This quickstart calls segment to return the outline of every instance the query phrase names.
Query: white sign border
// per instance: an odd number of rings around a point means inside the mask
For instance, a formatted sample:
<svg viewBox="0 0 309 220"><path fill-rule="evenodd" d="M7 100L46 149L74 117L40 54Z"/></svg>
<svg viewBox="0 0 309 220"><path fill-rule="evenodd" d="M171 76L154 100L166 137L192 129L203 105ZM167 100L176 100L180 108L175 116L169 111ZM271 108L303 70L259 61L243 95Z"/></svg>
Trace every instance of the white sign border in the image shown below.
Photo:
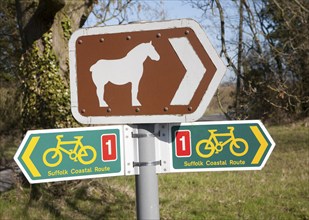
<svg viewBox="0 0 309 220"><path fill-rule="evenodd" d="M211 44L202 27L195 21L191 19L177 19L179 20L174 20L159 22L143 23L139 23L124 25L99 27L80 29L73 33L69 42L69 53L70 75L71 103L71 110L74 117L77 121L83 124L118 124L157 123L192 122L198 120L204 113L223 77L226 71L226 67ZM82 116L78 110L77 82L76 69L76 40L81 36L128 32L145 31L161 29L181 28L183 27L188 27L192 29L217 69L215 74L209 85L207 90L202 98L201 102L197 109L193 113L187 114L165 115L139 115L117 116Z"/></svg>
<svg viewBox="0 0 309 220"><path fill-rule="evenodd" d="M161 134L165 134L160 143L160 148L161 154L162 164L164 164L164 168L162 168L160 172L161 174L166 173L170 173L193 172L203 172L226 171L243 171L256 170L260 170L264 167L270 156L276 144L263 124L260 120L246 120L236 121L214 121L204 122L182 123L176 123L165 125L164 124L158 125ZM257 167L231 167L209 168L203 168L177 169L173 168L173 164L172 141L172 137L171 128L174 126L190 126L199 125L229 125L231 124L258 124L271 144L270 148L263 161L261 165Z"/></svg>

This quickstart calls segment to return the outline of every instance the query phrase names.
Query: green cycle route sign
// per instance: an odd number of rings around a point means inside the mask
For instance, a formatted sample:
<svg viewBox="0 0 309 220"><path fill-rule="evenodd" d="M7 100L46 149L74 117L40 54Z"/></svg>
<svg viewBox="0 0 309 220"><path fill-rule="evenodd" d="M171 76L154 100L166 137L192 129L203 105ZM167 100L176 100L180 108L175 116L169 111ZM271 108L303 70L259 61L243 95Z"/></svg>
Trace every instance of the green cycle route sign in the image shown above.
<svg viewBox="0 0 309 220"><path fill-rule="evenodd" d="M229 121L207 122L199 122L179 124L170 124L165 128L166 136L166 140L161 141L161 151L163 168L162 173L167 172L191 172L214 171L247 170L259 170L263 168L271 153L275 146L275 143L264 126L261 121L255 120L249 120L247 121Z"/></svg>
<svg viewBox="0 0 309 220"><path fill-rule="evenodd" d="M30 183L36 183L71 180L78 179L124 175L123 158L123 138L121 138L123 126L107 126L103 127L77 128L60 129L40 130L28 131L25 136L14 158L17 163L27 178Z"/></svg>
<svg viewBox="0 0 309 220"><path fill-rule="evenodd" d="M136 126L120 126L106 126L100 127L39 130L28 131L25 136L14 158L17 163L30 183L38 183L113 176L132 175L139 175L139 168L134 166L134 162L139 162L136 143L132 134ZM239 170L259 170L263 168L275 146L275 143L262 123L256 119L249 121L237 121L199 122L175 124L156 124L155 129L156 139L155 143L156 153L156 161L160 161L160 166L157 166L157 173L184 172L224 171Z"/></svg>

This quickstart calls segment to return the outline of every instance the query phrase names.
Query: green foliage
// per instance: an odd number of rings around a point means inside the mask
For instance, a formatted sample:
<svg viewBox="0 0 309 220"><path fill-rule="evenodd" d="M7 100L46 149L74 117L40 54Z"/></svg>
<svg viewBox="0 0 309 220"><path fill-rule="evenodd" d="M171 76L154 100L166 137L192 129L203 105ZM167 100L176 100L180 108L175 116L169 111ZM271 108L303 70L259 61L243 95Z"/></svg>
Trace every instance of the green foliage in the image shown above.
<svg viewBox="0 0 309 220"><path fill-rule="evenodd" d="M305 0L296 1L280 0L280 5L277 1L271 0L263 0L263 6L257 14L261 24L261 28L265 38L262 52L258 48L252 49L244 56L242 66L244 74L242 79L243 85L241 93L241 106L245 106L246 112L251 118L262 118L278 124L282 122L292 121L309 116L309 56L308 52L309 48L309 30L307 27L309 16L309 2Z"/></svg>
<svg viewBox="0 0 309 220"><path fill-rule="evenodd" d="M42 36L43 51L41 52L39 48L39 41L35 42L31 49L27 50L23 57L20 67L20 72L22 77L23 107L22 116L24 129L37 128L59 128L73 126L74 121L71 115L70 106L70 95L68 86L67 86L59 73L59 64L52 47L52 32L47 32Z"/></svg>
<svg viewBox="0 0 309 220"><path fill-rule="evenodd" d="M70 20L66 15L65 18L61 21L61 25L63 32L64 37L68 42L72 33L72 29Z"/></svg>

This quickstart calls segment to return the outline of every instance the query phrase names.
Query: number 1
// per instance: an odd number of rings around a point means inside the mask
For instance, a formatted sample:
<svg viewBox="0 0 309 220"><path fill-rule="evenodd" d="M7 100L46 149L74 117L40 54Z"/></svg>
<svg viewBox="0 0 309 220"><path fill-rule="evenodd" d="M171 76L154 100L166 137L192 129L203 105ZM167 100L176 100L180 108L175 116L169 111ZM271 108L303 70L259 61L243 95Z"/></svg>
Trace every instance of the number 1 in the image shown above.
<svg viewBox="0 0 309 220"><path fill-rule="evenodd" d="M110 155L112 154L112 145L111 147L112 144L110 138L107 142L106 140L107 150L108 148L107 152L109 156Z"/></svg>
<svg viewBox="0 0 309 220"><path fill-rule="evenodd" d="M179 138L181 142L182 147L182 151L185 151L186 149L186 145L185 140L186 142L185 138L187 137L183 136L180 138Z"/></svg>
<svg viewBox="0 0 309 220"><path fill-rule="evenodd" d="M112 133L113 134L103 134L101 137L102 161L106 161L105 162L109 161L113 161L117 160L117 138L116 134Z"/></svg>
<svg viewBox="0 0 309 220"><path fill-rule="evenodd" d="M191 155L191 132L188 130L179 130L175 132L175 146L176 156L179 157L190 157Z"/></svg>

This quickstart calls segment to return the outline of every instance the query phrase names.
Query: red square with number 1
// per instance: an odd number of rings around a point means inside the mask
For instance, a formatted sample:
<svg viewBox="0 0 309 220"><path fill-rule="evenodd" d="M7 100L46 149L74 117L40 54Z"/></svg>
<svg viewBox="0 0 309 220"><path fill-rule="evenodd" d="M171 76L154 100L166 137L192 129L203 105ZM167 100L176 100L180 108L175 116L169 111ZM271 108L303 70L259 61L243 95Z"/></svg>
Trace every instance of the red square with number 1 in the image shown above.
<svg viewBox="0 0 309 220"><path fill-rule="evenodd" d="M117 160L117 141L116 134L105 134L101 136L101 140L102 156L102 161L113 161Z"/></svg>
<svg viewBox="0 0 309 220"><path fill-rule="evenodd" d="M176 131L175 135L176 155L178 157L190 157L191 155L191 135L189 130L178 130L180 131Z"/></svg>

